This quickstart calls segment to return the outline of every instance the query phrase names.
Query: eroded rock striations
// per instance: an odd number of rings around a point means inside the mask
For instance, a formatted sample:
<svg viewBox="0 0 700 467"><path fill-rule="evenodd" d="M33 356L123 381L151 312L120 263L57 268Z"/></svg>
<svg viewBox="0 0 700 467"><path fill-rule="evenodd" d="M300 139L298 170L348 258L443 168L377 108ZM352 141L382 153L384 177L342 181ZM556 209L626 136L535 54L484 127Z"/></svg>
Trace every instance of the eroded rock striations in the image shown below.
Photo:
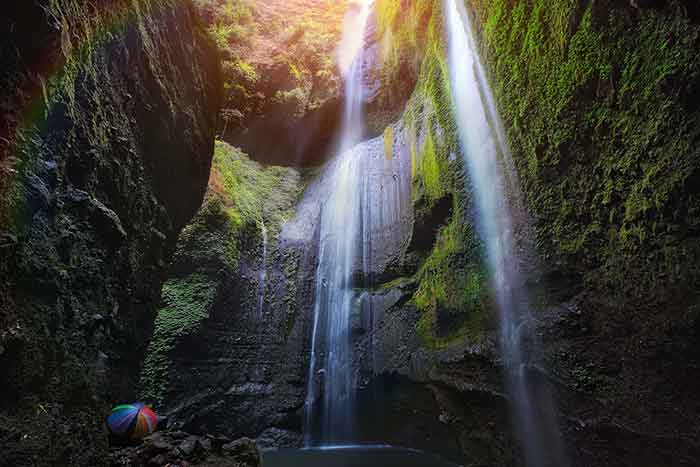
<svg viewBox="0 0 700 467"><path fill-rule="evenodd" d="M163 306L159 311L154 337L149 347L141 385L144 397L158 405L169 418L168 425L199 433L222 433L232 437L255 436L270 428L283 430L299 426L297 409L303 404L308 353L309 315L303 312L310 307L313 284L314 230L312 226L300 225L301 231L285 229L285 225L294 215L294 208L302 183L300 172L291 168L262 166L226 143L218 143L207 195L200 211L183 232L163 290Z"/></svg>
<svg viewBox="0 0 700 467"><path fill-rule="evenodd" d="M70 465L105 466L107 439L102 420L110 402L133 399L140 366L152 327L166 265L179 232L200 206L209 174L222 84L216 50L201 26L190 3L166 0L136 0L124 1L34 0L5 4L2 21L2 154L0 178L0 368L0 464L16 466Z"/></svg>

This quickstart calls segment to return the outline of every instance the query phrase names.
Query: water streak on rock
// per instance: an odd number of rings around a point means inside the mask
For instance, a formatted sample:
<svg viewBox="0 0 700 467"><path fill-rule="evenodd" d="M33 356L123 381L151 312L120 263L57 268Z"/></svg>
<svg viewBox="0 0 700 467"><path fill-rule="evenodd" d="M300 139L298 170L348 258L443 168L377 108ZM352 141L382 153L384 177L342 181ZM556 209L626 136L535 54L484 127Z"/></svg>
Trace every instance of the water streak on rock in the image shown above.
<svg viewBox="0 0 700 467"><path fill-rule="evenodd" d="M460 139L469 177L474 190L479 227L485 246L496 303L500 316L501 351L504 359L509 396L512 400L516 427L523 449L526 466L567 466L556 424L552 400L547 388L539 387L536 392L529 376L527 355L523 350L524 341L533 342L531 308L520 268L512 212L521 206L519 187L502 128L488 83L477 53L469 18L463 4L454 0L446 0L445 5L447 27L449 38L449 60L450 78Z"/></svg>

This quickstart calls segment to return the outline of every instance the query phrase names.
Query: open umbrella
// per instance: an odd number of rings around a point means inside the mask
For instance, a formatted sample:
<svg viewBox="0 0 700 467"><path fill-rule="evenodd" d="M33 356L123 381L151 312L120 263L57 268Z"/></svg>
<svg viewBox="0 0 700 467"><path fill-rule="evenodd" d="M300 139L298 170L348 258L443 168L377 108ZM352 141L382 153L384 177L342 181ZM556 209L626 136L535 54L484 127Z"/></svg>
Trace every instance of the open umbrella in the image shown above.
<svg viewBox="0 0 700 467"><path fill-rule="evenodd" d="M120 405L114 408L107 419L107 425L111 433L117 437L122 438L141 439L153 432L157 426L158 420L156 414L148 407L141 403Z"/></svg>

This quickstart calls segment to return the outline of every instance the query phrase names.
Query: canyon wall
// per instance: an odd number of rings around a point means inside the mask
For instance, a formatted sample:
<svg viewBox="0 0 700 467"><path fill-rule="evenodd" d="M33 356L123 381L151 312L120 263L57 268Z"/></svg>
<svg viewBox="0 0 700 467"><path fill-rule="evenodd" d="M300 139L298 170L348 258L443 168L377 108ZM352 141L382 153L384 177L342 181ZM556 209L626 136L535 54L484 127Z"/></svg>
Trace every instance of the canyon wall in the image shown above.
<svg viewBox="0 0 700 467"><path fill-rule="evenodd" d="M218 54L189 2L162 0L101 1L96 2L35 0L8 4L2 19L2 134L0 240L0 419L0 464L16 466L71 465L99 466L106 465L107 435L102 422L112 402L131 402L159 301L164 269L173 251L179 232L200 207L209 175L222 85Z"/></svg>

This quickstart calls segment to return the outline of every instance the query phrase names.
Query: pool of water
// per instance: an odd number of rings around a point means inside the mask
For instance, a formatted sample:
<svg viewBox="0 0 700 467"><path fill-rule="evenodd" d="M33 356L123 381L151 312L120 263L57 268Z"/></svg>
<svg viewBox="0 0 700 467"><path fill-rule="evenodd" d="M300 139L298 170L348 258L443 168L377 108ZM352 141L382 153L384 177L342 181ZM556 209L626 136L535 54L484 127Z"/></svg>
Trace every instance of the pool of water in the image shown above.
<svg viewBox="0 0 700 467"><path fill-rule="evenodd" d="M314 448L295 450L272 450L263 452L263 466L268 467L459 467L456 465L431 454L416 450L386 446L339 446L335 447Z"/></svg>

